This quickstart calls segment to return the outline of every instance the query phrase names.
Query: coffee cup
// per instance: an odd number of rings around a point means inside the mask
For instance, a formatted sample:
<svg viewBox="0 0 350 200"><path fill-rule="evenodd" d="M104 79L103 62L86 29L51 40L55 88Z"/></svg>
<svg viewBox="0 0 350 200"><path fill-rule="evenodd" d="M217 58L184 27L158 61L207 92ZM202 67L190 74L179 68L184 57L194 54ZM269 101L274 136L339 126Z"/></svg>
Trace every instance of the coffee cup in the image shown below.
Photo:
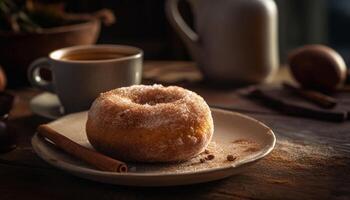
<svg viewBox="0 0 350 200"><path fill-rule="evenodd" d="M76 46L61 49L51 52L47 58L40 58L34 61L30 66L28 70L28 78L32 86L49 92L56 93L63 107L64 113L71 113L89 109L95 98L101 93L112 89L136 84L140 84L142 73L143 51L135 47L120 45L90 45L86 46ZM48 81L43 78L41 74L41 69L46 69L52 72L52 81Z"/></svg>

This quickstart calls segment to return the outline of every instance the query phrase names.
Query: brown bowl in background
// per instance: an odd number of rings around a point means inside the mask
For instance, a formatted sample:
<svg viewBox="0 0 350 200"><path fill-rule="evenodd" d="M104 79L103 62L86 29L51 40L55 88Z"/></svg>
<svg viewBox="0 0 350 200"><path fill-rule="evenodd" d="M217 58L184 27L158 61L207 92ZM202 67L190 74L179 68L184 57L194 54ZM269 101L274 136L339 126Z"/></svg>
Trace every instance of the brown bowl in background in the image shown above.
<svg viewBox="0 0 350 200"><path fill-rule="evenodd" d="M100 22L97 18L77 24L44 29L39 33L22 33L6 32L0 31L0 64L4 69L8 79L8 86L12 88L15 87L28 85L27 76L27 68L32 61L40 57L47 56L51 51L62 48L77 45L84 45L93 44L96 42L100 32Z"/></svg>

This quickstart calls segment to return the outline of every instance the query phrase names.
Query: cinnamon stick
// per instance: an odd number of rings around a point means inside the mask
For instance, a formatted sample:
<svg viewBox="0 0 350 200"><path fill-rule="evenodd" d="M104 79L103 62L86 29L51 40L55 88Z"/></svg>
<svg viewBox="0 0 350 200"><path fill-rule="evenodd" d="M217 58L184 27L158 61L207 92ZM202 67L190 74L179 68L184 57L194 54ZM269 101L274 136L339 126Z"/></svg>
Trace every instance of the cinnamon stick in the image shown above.
<svg viewBox="0 0 350 200"><path fill-rule="evenodd" d="M126 164L124 162L116 160L104 155L80 145L60 134L48 126L46 125L40 125L37 130L40 135L48 139L53 142L56 146L64 151L69 154L90 164L98 169L105 171L120 172L127 172L128 169Z"/></svg>
<svg viewBox="0 0 350 200"><path fill-rule="evenodd" d="M283 87L293 92L303 98L319 106L319 107L329 109L334 107L337 105L337 101L334 98L317 91L313 90L308 90L296 87L286 82L281 85L285 86Z"/></svg>
<svg viewBox="0 0 350 200"><path fill-rule="evenodd" d="M271 108L293 116L305 117L323 120L330 121L338 122L342 122L346 120L347 118L347 111L342 112L342 111L325 110L308 108L307 107L303 107L280 98L276 97L273 95L266 93L260 89L257 89L252 92L249 96L259 100L265 105L270 107Z"/></svg>

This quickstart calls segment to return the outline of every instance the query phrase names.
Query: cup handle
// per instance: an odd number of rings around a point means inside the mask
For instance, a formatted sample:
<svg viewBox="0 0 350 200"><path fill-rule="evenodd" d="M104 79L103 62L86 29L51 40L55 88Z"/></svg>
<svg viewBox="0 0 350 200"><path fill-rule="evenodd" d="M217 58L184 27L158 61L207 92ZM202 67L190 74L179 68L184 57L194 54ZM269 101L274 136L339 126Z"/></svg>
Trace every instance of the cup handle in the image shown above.
<svg viewBox="0 0 350 200"><path fill-rule="evenodd" d="M51 81L47 81L42 78L40 74L40 70L44 68L45 69L52 70L51 68L51 64L50 64L48 59L46 58L38 58L29 65L27 76L28 74L28 79L32 86L50 92L54 93L54 89L53 82Z"/></svg>

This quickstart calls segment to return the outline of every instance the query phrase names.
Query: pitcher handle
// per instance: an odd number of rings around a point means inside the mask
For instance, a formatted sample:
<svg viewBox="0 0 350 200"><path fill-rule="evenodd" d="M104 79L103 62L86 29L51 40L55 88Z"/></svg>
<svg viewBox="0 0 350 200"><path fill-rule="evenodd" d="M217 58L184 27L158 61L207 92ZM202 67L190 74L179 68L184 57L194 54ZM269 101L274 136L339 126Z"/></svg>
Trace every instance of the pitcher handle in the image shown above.
<svg viewBox="0 0 350 200"><path fill-rule="evenodd" d="M195 46L198 42L199 41L199 37L197 33L192 30L184 20L179 11L178 6L179 0L167 0L166 5L166 11L167 17L170 23L174 28L180 35L184 41L185 41L192 52L190 53L195 53Z"/></svg>

